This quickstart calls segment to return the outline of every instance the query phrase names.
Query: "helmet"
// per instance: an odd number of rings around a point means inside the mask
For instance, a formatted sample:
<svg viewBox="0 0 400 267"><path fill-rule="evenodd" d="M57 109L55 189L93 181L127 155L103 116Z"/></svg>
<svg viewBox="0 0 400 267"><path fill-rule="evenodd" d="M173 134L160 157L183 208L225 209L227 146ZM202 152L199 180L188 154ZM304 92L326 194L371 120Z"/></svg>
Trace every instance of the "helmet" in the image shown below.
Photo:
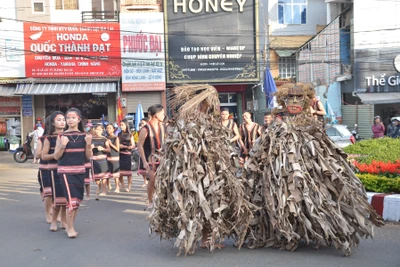
<svg viewBox="0 0 400 267"><path fill-rule="evenodd" d="M393 122L397 120L398 121L400 121L400 117L392 117L391 120Z"/></svg>
<svg viewBox="0 0 400 267"><path fill-rule="evenodd" d="M380 119L382 118L378 115L374 117L374 121L376 119Z"/></svg>
<svg viewBox="0 0 400 267"><path fill-rule="evenodd" d="M35 121L41 121L41 118L39 117L35 119L37 120Z"/></svg>

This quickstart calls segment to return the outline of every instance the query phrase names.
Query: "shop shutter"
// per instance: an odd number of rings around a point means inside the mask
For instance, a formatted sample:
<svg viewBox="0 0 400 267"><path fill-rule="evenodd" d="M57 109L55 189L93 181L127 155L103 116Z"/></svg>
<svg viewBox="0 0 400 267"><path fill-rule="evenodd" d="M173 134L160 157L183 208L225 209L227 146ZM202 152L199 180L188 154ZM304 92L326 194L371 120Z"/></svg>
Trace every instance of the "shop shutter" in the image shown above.
<svg viewBox="0 0 400 267"><path fill-rule="evenodd" d="M134 93L127 93L127 112L130 113L136 113L136 109L139 102L142 104L143 109L144 113L146 113L148 108L153 105L156 104L162 104L161 96L161 92L136 92Z"/></svg>
<svg viewBox="0 0 400 267"><path fill-rule="evenodd" d="M371 126L373 122L374 114L374 105L358 105L358 109L355 105L342 105L342 120L344 125L347 125L349 130L352 131L356 122L357 114L357 109L358 111L358 128L361 138L368 139L372 137L372 133Z"/></svg>

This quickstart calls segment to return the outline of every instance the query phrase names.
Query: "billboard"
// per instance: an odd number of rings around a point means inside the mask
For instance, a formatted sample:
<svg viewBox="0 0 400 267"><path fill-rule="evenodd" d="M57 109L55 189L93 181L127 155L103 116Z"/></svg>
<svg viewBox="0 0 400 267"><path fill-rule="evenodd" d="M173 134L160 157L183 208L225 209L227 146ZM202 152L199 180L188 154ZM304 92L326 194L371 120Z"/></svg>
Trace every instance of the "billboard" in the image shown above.
<svg viewBox="0 0 400 267"><path fill-rule="evenodd" d="M236 82L259 81L257 50L258 43L257 32L257 0L229 1L189 1L174 0L170 1L164 1L166 17L167 45L167 82L173 83L188 82Z"/></svg>
<svg viewBox="0 0 400 267"><path fill-rule="evenodd" d="M396 13L400 6L400 2L392 1L356 0L354 4L354 83L355 81L354 91L359 93L396 92L400 92L400 22L397 18Z"/></svg>
<svg viewBox="0 0 400 267"><path fill-rule="evenodd" d="M41 78L77 77L92 76L100 77L121 75L120 46L120 37L119 24L115 23L96 23L74 24L54 24L24 23L24 35L25 67L26 77Z"/></svg>
<svg viewBox="0 0 400 267"><path fill-rule="evenodd" d="M0 77L5 78L14 78L25 77L25 68L24 47L23 22L2 22L0 25Z"/></svg>
<svg viewBox="0 0 400 267"><path fill-rule="evenodd" d="M146 13L120 13L121 41L122 71L122 91L160 91L165 90L166 86L165 77L165 59L164 36L164 28L163 13L152 12Z"/></svg>

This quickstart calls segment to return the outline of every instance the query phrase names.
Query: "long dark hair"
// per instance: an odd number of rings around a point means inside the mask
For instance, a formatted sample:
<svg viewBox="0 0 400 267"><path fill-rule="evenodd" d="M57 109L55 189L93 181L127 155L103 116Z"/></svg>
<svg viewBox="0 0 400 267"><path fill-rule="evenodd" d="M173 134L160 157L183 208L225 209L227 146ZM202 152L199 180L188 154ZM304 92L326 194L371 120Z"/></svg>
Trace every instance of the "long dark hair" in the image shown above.
<svg viewBox="0 0 400 267"><path fill-rule="evenodd" d="M84 131L83 118L79 109L75 108L71 108L65 113L65 117L67 117L67 114L71 112L73 112L77 114L80 118L80 122L78 124L78 130L82 132L86 132Z"/></svg>
<svg viewBox="0 0 400 267"><path fill-rule="evenodd" d="M126 129L124 132L121 128L121 131L118 136L121 137L123 137L125 140L128 136L130 139L131 133L130 129L127 119L122 119L120 123L124 123L126 125Z"/></svg>
<svg viewBox="0 0 400 267"><path fill-rule="evenodd" d="M47 134L51 135L52 134L55 132L55 128L53 124L55 118L59 115L63 115L65 117L64 115L65 114L60 111L55 111L52 113L46 118L45 123L45 128L47 132Z"/></svg>
<svg viewBox="0 0 400 267"><path fill-rule="evenodd" d="M50 120L51 120L50 116L46 117L45 119L43 136L48 135L52 133L50 130L50 124L51 124Z"/></svg>

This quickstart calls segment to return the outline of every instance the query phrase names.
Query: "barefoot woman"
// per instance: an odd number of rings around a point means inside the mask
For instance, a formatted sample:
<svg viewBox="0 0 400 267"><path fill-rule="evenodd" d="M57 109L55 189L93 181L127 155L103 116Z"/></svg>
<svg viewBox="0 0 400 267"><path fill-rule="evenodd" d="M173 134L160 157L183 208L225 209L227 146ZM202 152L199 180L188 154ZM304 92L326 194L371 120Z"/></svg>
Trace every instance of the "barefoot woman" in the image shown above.
<svg viewBox="0 0 400 267"><path fill-rule="evenodd" d="M132 182L132 150L135 146L134 138L129 129L128 123L126 119L125 119L120 122L121 131L118 136L120 144L120 179L121 185L123 190L128 192L131 190ZM128 176L128 187L126 190L123 178L124 176ZM115 192L119 192L119 186L117 186Z"/></svg>
<svg viewBox="0 0 400 267"><path fill-rule="evenodd" d="M116 188L119 189L119 180L120 172L119 174L120 169L119 164L119 141L118 137L114 135L115 129L114 125L110 123L106 127L109 151L107 156L108 168L110 179L107 179L110 181L111 177L115 179Z"/></svg>
<svg viewBox="0 0 400 267"><path fill-rule="evenodd" d="M47 162L45 161L40 160L40 163L38 173L38 179L40 186L40 190L45 209L45 214L47 223L51 223L52 192L52 186L49 173L48 168ZM40 159L43 149L43 144L48 132L45 128L43 135L38 138L36 153L36 158ZM46 119L46 125L48 122L49 118Z"/></svg>
<svg viewBox="0 0 400 267"><path fill-rule="evenodd" d="M107 159L108 141L103 135L104 129L103 125L99 124L94 129L94 134L92 140L92 154L93 152L92 161L92 171L94 180L98 186L97 193L102 196L107 194L107 184L109 176ZM100 193L100 189L103 191Z"/></svg>
<svg viewBox="0 0 400 267"><path fill-rule="evenodd" d="M66 206L67 202L62 185L57 173L57 161L54 157L54 152L58 135L64 131L65 125L65 118L63 112L57 111L52 113L49 117L49 123L46 123L46 129L48 129L49 133L44 142L43 149L41 157L41 163L46 160L47 164L47 168L52 187L53 212L52 213L50 231L57 231L57 218L61 210L61 228L66 228Z"/></svg>
<svg viewBox="0 0 400 267"><path fill-rule="evenodd" d="M57 171L67 199L67 207L69 212L69 216L67 216L67 228L66 230L68 237L73 238L79 234L75 231L74 223L79 205L83 198L84 190L85 166L85 160L90 158L92 155L92 151L91 147L92 139L92 135L87 135L84 131L81 114L79 110L75 108L71 108L65 114L68 127L66 131L57 138L54 158L58 161L58 167Z"/></svg>

